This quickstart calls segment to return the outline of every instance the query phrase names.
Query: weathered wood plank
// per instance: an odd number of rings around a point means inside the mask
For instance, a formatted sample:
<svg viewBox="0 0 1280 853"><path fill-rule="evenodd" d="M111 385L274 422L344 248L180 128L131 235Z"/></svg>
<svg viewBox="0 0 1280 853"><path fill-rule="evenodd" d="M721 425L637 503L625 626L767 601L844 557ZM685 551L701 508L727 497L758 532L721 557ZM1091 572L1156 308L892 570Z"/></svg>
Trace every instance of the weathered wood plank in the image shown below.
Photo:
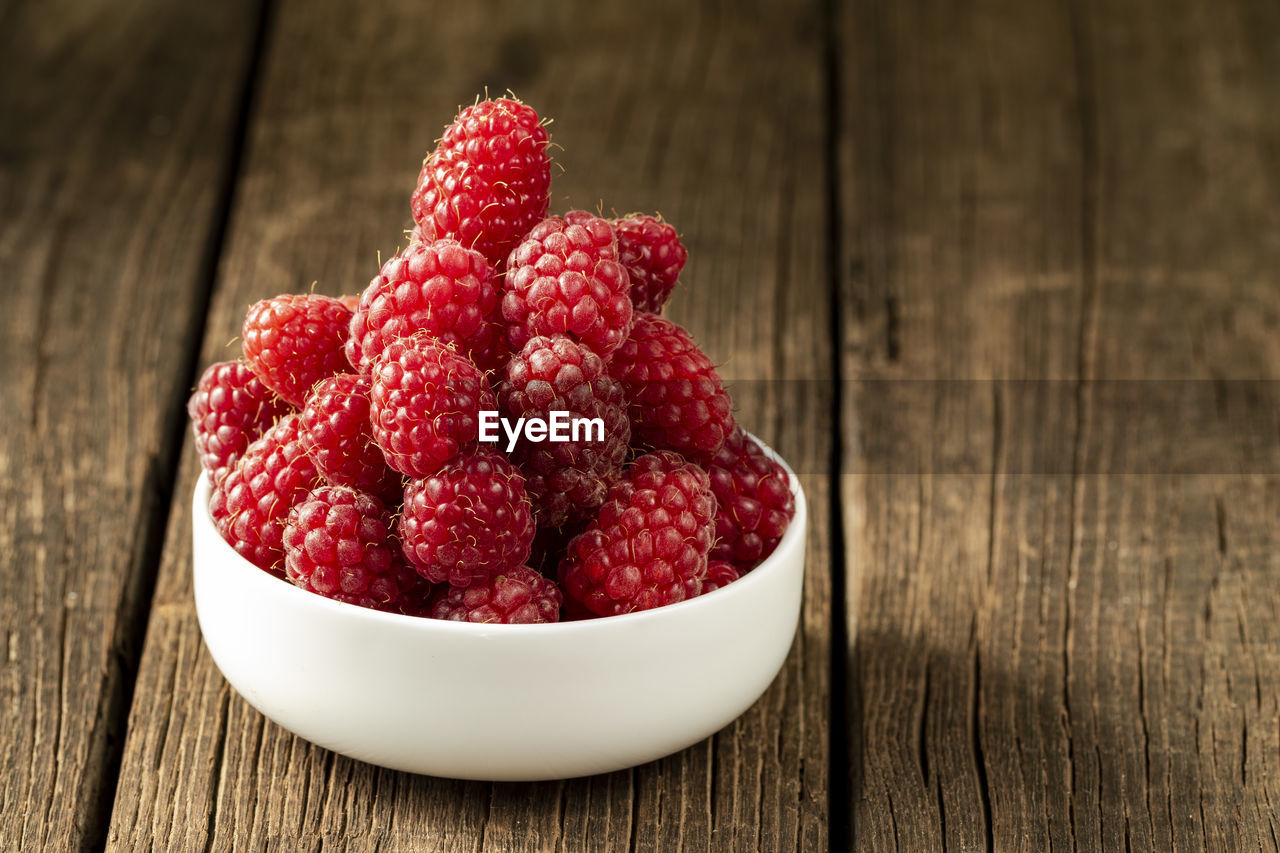
<svg viewBox="0 0 1280 853"><path fill-rule="evenodd" d="M219 223L257 14L248 2L197 8L170 2L54 3L9 5L0 32L0 446L0 636L0 750L6 757L0 780L0 849L82 849L102 842L133 671L137 663L178 442L174 427L193 361L190 340L203 324L211 239Z"/></svg>
<svg viewBox="0 0 1280 853"><path fill-rule="evenodd" d="M1275 81L1280 80L1280 13L1248 4L1141 3L1112 8L1089 2L1081 13L1097 111L1092 244L1096 308L1085 331L1093 346L1085 366L1088 377L1186 378L1217 393L1198 395L1201 411L1238 426L1236 412L1260 408L1270 422L1255 443L1144 442L1154 431L1137 431L1132 414L1113 404L1108 382L1084 386L1080 471L1133 471L1135 459L1200 459L1192 473L1142 490L1110 477L1084 479L1080 496L1078 569L1071 607L1082 652L1072 669L1072 719L1099 748L1076 762L1076 786L1097 781L1098 818L1077 821L1077 836L1102 844L1230 850L1276 848L1280 781L1280 672L1275 630L1280 609L1280 571L1271 550L1278 453L1274 430L1275 396L1269 381L1280 375L1275 345L1280 299L1275 270L1280 259L1280 155ZM1169 423L1204 418L1190 407L1168 412Z"/></svg>
<svg viewBox="0 0 1280 853"><path fill-rule="evenodd" d="M407 200L423 151L456 107L484 88L512 88L556 121L552 128L564 172L554 184L554 208L659 209L681 228L691 252L684 291L675 298L671 314L688 325L735 381L742 420L774 445L802 472L811 503L808 588L802 630L779 682L745 717L705 743L658 763L607 776L536 785L459 783L382 771L318 750L268 723L226 688L202 647L191 601L188 498L197 466L189 458L178 483L109 838L112 846L314 849L335 844L351 849L447 850L740 848L825 848L829 607L830 348L826 259L820 30L816 4L750 7L656 3L639 16L608 4L450 6L447 13L413 4L285 3L277 10L203 356L220 357L252 299L310 286L332 293L361 289L376 270L376 252L392 252L407 221Z"/></svg>
<svg viewBox="0 0 1280 853"><path fill-rule="evenodd" d="M132 676L137 663L178 442L173 428L193 360L189 341L204 322L210 243L218 226L256 17L249 3L190 10L179 4L22 4L6 11L0 33L0 278L5 303L0 322L0 518L0 631L4 636L0 746L6 757L0 793L0 849L79 849L102 843Z"/></svg>
<svg viewBox="0 0 1280 853"><path fill-rule="evenodd" d="M842 479L852 591L854 839L869 849L1274 849L1280 795L1276 618L1280 610L1280 569L1271 546L1280 457L1273 428L1280 301L1276 220L1280 126L1274 106L1280 22L1273 8L1193 3L976 4L968 9L924 3L853 5L842 22L852 48L843 66L842 208L848 227L840 271L846 285L844 375L860 380L845 399L847 476Z"/></svg>

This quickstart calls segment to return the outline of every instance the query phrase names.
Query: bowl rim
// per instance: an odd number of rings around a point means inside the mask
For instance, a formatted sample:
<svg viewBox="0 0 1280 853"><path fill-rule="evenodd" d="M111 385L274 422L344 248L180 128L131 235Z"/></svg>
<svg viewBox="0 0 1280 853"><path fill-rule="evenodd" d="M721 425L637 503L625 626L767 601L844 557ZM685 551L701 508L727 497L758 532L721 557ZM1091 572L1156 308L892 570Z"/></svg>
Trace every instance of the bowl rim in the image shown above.
<svg viewBox="0 0 1280 853"><path fill-rule="evenodd" d="M651 609L610 616L564 622L524 624L476 623L447 620L383 611L335 600L293 585L288 580L264 571L237 552L216 530L209 509L211 486L207 473L202 470L196 482L193 499L193 524L206 526L213 539L231 560L237 574L225 578L226 582L256 584L266 581L272 584L278 595L290 596L301 606L328 613L325 618L339 618L413 630L454 632L461 635L518 637L533 634L542 637L611 630L629 630L644 623L674 618L714 602L725 602L732 596L749 595L751 588L765 582L765 576L782 570L783 562L779 557L797 546L803 550L805 543L795 541L805 536L807 525L807 502L798 477L786 461L771 448L748 432L769 458L779 463L787 474L795 503L795 514L772 554L737 580L710 592L679 602Z"/></svg>

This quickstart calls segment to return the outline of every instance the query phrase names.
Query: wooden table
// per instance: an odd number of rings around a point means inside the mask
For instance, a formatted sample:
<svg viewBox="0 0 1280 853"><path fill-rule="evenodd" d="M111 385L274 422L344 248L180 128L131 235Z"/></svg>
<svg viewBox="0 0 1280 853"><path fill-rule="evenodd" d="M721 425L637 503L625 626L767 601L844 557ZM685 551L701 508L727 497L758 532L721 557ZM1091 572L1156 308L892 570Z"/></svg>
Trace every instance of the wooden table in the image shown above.
<svg viewBox="0 0 1280 853"><path fill-rule="evenodd" d="M1280 448L1274 380L1280 372L1280 6L1195 0L780 3L416 3L94 1L0 6L0 635L0 747L5 752L0 849L559 850L783 849L1276 850L1280 842ZM284 291L357 292L400 241L417 164L454 108L485 88L512 89L557 121L554 206L661 211L681 228L692 255L670 315L690 327L733 382L741 420L793 461L811 501L806 598L794 649L775 685L744 717L698 747L628 772L542 785L461 783L382 771L306 744L267 722L227 687L202 645L190 592L190 494L197 471L182 405L202 365L229 354L247 303Z"/></svg>

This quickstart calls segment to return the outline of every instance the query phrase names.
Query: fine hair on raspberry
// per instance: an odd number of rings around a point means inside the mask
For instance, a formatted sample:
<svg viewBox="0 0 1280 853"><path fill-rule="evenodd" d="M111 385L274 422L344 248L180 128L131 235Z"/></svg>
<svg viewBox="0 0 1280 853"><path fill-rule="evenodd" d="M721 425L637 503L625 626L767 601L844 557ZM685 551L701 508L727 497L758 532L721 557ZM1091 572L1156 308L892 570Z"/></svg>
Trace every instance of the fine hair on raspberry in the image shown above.
<svg viewBox="0 0 1280 853"><path fill-rule="evenodd" d="M247 313L242 332L244 358L264 384L293 406L301 408L315 383L349 369L344 347L349 331L351 312L340 300L317 294L288 294L256 302Z"/></svg>
<svg viewBox="0 0 1280 853"><path fill-rule="evenodd" d="M271 427L277 419L289 411L288 405L267 388L244 361L226 361L212 364L205 370L188 402L187 410L191 421L195 444L203 469L217 481L249 444Z"/></svg>
<svg viewBox="0 0 1280 853"><path fill-rule="evenodd" d="M444 133L438 146L425 158L410 204L419 234L428 241L447 237L481 253L494 267L504 262L512 249L533 226L546 216L549 205L551 176L547 129L535 110L511 97L481 101L461 111Z"/></svg>
<svg viewBox="0 0 1280 853"><path fill-rule="evenodd" d="M264 570L280 572L284 557L281 536L284 520L290 510L320 479L317 469L298 438L299 417L296 413L287 415L247 448L227 474L215 483L210 502L210 513L215 526L224 539L248 560Z"/></svg>
<svg viewBox="0 0 1280 853"><path fill-rule="evenodd" d="M692 458L705 461L714 457L736 426L732 410L732 401L713 363L684 328L663 317L643 313L637 315L631 334L615 354L609 366L610 373L623 384L628 399L634 439L641 446L675 450Z"/></svg>
<svg viewBox="0 0 1280 853"><path fill-rule="evenodd" d="M390 522L385 506L374 496L341 486L323 486L314 490L291 508L282 534L286 576L297 586L338 601L383 610L400 610L405 605L404 596L418 583L414 572L407 571L389 530Z"/></svg>
<svg viewBox="0 0 1280 853"><path fill-rule="evenodd" d="M571 543L558 571L566 594L595 615L606 616L663 606L700 595L708 567L708 555L713 541L716 504L706 472L672 451L658 451L639 457L612 488L596 519Z"/></svg>
<svg viewBox="0 0 1280 853"><path fill-rule="evenodd" d="M508 337L514 351L520 349L533 336L565 333L607 359L625 340L631 328L634 311L629 293L629 279L625 267L619 262L617 242L613 228L606 220L584 211L572 211L562 216L551 216L534 227L511 254L507 263L501 314L508 324Z"/></svg>
<svg viewBox="0 0 1280 853"><path fill-rule="evenodd" d="M633 215L611 221L617 235L620 259L629 274L631 298L636 311L661 313L689 256L674 227L660 218L648 215Z"/></svg>
<svg viewBox="0 0 1280 853"><path fill-rule="evenodd" d="M712 552L713 559L730 562L741 571L749 571L773 553L794 517L795 501L786 470L769 455L739 426L730 435L721 449L707 467L713 492L717 499L716 542Z"/></svg>
<svg viewBox="0 0 1280 853"><path fill-rule="evenodd" d="M479 252L466 248L454 239L442 239L430 242L413 242L403 251L386 262L363 293L351 319L346 354L352 366L365 373L390 342L421 331L456 347L484 370L497 370L506 360L505 332L498 315L498 292L491 265Z"/></svg>
<svg viewBox="0 0 1280 853"><path fill-rule="evenodd" d="M381 449L390 467L410 477L424 477L436 471L455 455L478 441L479 414L483 410L497 410L496 400L483 373L453 347L422 333L391 342L373 365L371 374L370 411L373 439Z"/></svg>
<svg viewBox="0 0 1280 853"><path fill-rule="evenodd" d="M507 364L504 380L499 388L499 403L506 418L548 418L552 411L566 411L571 417L598 418L605 424L603 441L520 442L512 456L524 471L539 527L558 527L590 516L604 501L608 488L620 475L630 440L630 423L621 384L609 377L602 358L588 348L564 335L531 338Z"/></svg>
<svg viewBox="0 0 1280 853"><path fill-rule="evenodd" d="M534 535L532 512L521 473L500 452L477 446L457 455L432 475L409 481L404 490L404 505L397 524L404 556L428 581L462 587L483 581L499 570L527 562Z"/></svg>

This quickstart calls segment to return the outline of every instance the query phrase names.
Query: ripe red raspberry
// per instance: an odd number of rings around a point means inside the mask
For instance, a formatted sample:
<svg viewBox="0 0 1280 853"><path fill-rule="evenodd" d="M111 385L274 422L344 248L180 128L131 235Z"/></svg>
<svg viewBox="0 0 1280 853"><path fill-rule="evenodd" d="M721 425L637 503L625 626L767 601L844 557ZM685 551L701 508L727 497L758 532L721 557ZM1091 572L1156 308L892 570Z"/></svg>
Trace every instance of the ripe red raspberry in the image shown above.
<svg viewBox="0 0 1280 853"><path fill-rule="evenodd" d="M424 477L436 471L463 448L473 446L477 441L480 410L497 410L496 400L481 371L452 347L420 333L391 342L371 368L370 415L374 440L382 450L390 467L412 477Z"/></svg>
<svg viewBox="0 0 1280 853"><path fill-rule="evenodd" d="M454 344L484 370L497 370L507 359L503 328L497 319L498 295L492 267L480 253L465 248L455 240L447 239L429 243L413 242L401 253L387 261L365 291L352 318L345 352L352 366L365 373L390 341L422 330L444 342Z"/></svg>
<svg viewBox="0 0 1280 853"><path fill-rule="evenodd" d="M349 310L353 312L358 308L362 294L346 294L336 298Z"/></svg>
<svg viewBox="0 0 1280 853"><path fill-rule="evenodd" d="M658 451L639 457L611 490L595 521L569 544L568 553L559 568L565 594L581 603L588 611L604 616L658 607L698 596L708 569L708 554L712 545L716 507L706 472L672 451Z"/></svg>
<svg viewBox="0 0 1280 853"><path fill-rule="evenodd" d="M630 440L630 424L621 385L607 375L603 360L591 350L565 336L534 337L508 362L505 379L498 391L503 415L509 419L535 417L549 420L551 411L567 411L569 418L599 418L603 424L603 440L593 442L584 432L578 441L533 443L522 439L512 456L523 471L539 527L560 527L568 521L585 518L603 503L608 488L620 475Z"/></svg>
<svg viewBox="0 0 1280 853"><path fill-rule="evenodd" d="M597 614L593 613L582 604L570 596L564 596L560 611L560 622L570 622L581 621L600 618Z"/></svg>
<svg viewBox="0 0 1280 853"><path fill-rule="evenodd" d="M501 310L508 325L508 336L513 349L520 349L533 336L567 333L606 359L627 338L633 315L627 271L618 260L618 248L613 229L607 221L583 211L572 211L563 217L551 216L535 226L508 259Z"/></svg>
<svg viewBox="0 0 1280 853"><path fill-rule="evenodd" d="M728 561L745 573L753 568L774 551L794 516L795 503L787 473L780 464L768 457L759 445L739 427L735 429L707 468L718 505L716 524L717 541L712 552L713 559Z"/></svg>
<svg viewBox="0 0 1280 853"><path fill-rule="evenodd" d="M381 450L373 441L370 419L370 379L366 376L339 374L318 383L301 414L299 437L323 478L332 485L350 487L388 498L398 497L402 487L401 477L389 468Z"/></svg>
<svg viewBox="0 0 1280 853"><path fill-rule="evenodd" d="M410 587L402 592L401 600L397 609L401 614L429 619L431 606L435 600L440 588L420 576L400 555L400 561L408 573L412 575L414 582Z"/></svg>
<svg viewBox="0 0 1280 853"><path fill-rule="evenodd" d="M500 167L514 167L532 154L545 154L548 138L543 122L532 107L514 98L497 98L481 101L460 111L453 123L446 127L439 144L439 150L454 150L475 162L488 161Z"/></svg>
<svg viewBox="0 0 1280 853"><path fill-rule="evenodd" d="M527 565L549 577L555 577L560 562L567 550L568 543L586 529L587 521L576 521L560 527L538 527L535 532Z"/></svg>
<svg viewBox="0 0 1280 853"><path fill-rule="evenodd" d="M299 587L342 602L384 610L400 610L405 594L417 584L416 575L405 566L389 533L389 518L384 505L375 497L346 487L326 486L313 490L290 510L282 535L286 576Z"/></svg>
<svg viewBox="0 0 1280 853"><path fill-rule="evenodd" d="M215 481L246 447L272 425L276 419L288 412L288 406L263 384L244 361L227 361L213 364L206 369L188 402L187 411L192 422L195 444L203 469L213 475Z"/></svg>
<svg viewBox="0 0 1280 853"><path fill-rule="evenodd" d="M687 260L688 254L674 227L653 216L638 215L613 220L618 243L620 260L628 271L630 282L630 295L636 311L659 313L669 297Z"/></svg>
<svg viewBox="0 0 1280 853"><path fill-rule="evenodd" d="M706 460L713 458L735 427L731 399L710 358L700 349L686 330L665 318L643 313L638 315L630 336L615 354L609 366L610 374L623 383L628 401L634 436L639 443L655 448L676 450L692 458Z"/></svg>
<svg viewBox="0 0 1280 853"><path fill-rule="evenodd" d="M531 508L520 472L500 453L476 447L450 460L442 469L424 478L411 480L404 489L404 508L399 519L398 530L405 558L429 581L463 587L487 580L496 571L525 563L529 557L534 530Z"/></svg>
<svg viewBox="0 0 1280 853"><path fill-rule="evenodd" d="M301 408L316 382L349 369L343 347L348 334L351 312L337 299L316 294L287 294L258 302L249 309L243 328L243 348L245 359L264 384L293 406Z"/></svg>
<svg viewBox="0 0 1280 853"><path fill-rule="evenodd" d="M211 516L220 534L236 551L262 569L279 573L284 557L281 535L284 521L292 506L303 498L319 479L319 474L298 438L299 418L298 414L289 414L248 447L235 464L215 485L210 502Z"/></svg>
<svg viewBox="0 0 1280 853"><path fill-rule="evenodd" d="M707 574L703 581L701 594L705 594L725 586L741 577L740 572L730 563L722 561L713 560L709 562Z"/></svg>
<svg viewBox="0 0 1280 853"><path fill-rule="evenodd" d="M453 587L439 594L430 609L430 616L437 619L467 622L517 624L558 622L562 595L554 583L526 566L520 566L500 571L481 583L465 588Z"/></svg>
<svg viewBox="0 0 1280 853"><path fill-rule="evenodd" d="M477 250L497 267L520 240L548 211L551 179L548 136L535 110L515 100L503 98L479 103L462 111L424 163L410 203L414 218L426 238L452 237Z"/></svg>

